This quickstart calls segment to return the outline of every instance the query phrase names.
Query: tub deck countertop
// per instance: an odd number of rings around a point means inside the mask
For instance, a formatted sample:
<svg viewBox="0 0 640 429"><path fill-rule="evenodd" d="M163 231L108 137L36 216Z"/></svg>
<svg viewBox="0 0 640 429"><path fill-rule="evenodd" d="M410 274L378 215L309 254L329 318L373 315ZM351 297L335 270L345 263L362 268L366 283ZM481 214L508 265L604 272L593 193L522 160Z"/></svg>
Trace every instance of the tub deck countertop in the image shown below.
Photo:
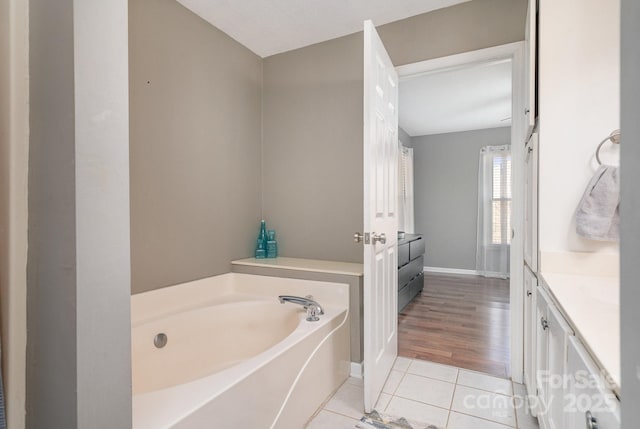
<svg viewBox="0 0 640 429"><path fill-rule="evenodd" d="M276 258L268 258L262 259L250 258L232 261L232 265L273 268L302 271L317 272L333 274L345 275L362 276L364 272L362 263L353 263L333 261L309 259L282 257Z"/></svg>

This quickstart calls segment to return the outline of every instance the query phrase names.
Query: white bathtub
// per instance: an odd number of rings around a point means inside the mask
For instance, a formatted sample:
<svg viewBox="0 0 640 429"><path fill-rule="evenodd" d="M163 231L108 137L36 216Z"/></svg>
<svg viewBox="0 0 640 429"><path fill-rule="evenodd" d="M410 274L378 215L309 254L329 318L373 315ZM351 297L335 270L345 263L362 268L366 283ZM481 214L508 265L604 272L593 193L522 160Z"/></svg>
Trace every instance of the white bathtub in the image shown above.
<svg viewBox="0 0 640 429"><path fill-rule="evenodd" d="M231 273L132 296L132 349L133 429L190 428L256 428L300 429L322 403L348 376L349 362L348 285L242 274ZM276 298L282 294L303 296L310 295L323 306L325 313L318 322L307 322L304 308L293 304L280 304ZM154 345L154 337L160 333L166 334L168 344L160 349Z"/></svg>

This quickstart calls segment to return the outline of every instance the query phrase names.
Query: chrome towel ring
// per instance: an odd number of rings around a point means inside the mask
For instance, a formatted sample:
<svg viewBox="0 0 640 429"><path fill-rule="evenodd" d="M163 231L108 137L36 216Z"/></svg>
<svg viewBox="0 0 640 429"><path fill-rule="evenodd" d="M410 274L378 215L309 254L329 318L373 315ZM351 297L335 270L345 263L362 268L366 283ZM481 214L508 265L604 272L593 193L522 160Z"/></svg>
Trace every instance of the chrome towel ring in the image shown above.
<svg viewBox="0 0 640 429"><path fill-rule="evenodd" d="M619 144L620 142L620 130L618 129L619 130L614 130L611 134L600 142L597 148L596 153L596 159L599 165L603 165L602 164L599 154L600 150L604 143L608 141L609 140L614 144Z"/></svg>

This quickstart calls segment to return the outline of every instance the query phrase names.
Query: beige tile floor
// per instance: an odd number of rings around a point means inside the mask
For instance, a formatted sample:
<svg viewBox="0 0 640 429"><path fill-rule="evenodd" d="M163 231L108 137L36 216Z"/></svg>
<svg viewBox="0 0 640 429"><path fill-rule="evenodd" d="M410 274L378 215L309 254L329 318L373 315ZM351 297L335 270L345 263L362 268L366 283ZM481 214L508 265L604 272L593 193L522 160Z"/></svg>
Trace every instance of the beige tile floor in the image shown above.
<svg viewBox="0 0 640 429"><path fill-rule="evenodd" d="M449 429L538 429L537 420L528 414L524 405L526 394L524 386L507 380L476 372L430 362L398 357L384 387L376 407L379 412L396 417L404 417L410 421L415 428L423 428L430 424ZM349 378L325 404L309 423L306 429L353 429L363 414L363 385L361 379Z"/></svg>

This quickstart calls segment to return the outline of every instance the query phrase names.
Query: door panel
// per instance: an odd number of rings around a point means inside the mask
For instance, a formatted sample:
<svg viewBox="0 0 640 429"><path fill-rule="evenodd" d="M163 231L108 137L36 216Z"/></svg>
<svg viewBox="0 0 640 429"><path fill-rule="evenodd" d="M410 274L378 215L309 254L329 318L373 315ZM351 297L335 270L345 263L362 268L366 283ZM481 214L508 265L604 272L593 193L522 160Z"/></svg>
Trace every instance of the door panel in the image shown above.
<svg viewBox="0 0 640 429"><path fill-rule="evenodd" d="M564 408L566 429L582 429L586 427L586 415L588 411L595 420L599 429L619 429L621 424L620 415L620 404L616 397L607 384L606 379L591 358L588 353L578 339L570 336L568 350L567 369L569 385L569 390Z"/></svg>
<svg viewBox="0 0 640 429"><path fill-rule="evenodd" d="M535 404L535 411L543 428L541 414L546 413L546 394L548 386L548 380L546 376L548 373L548 336L547 329L545 329L543 321L546 321L548 309L547 303L540 293L542 288L536 288L536 295L535 317L533 321L535 330L536 342L535 379L536 395L538 399Z"/></svg>
<svg viewBox="0 0 640 429"><path fill-rule="evenodd" d="M364 313L364 399L365 411L372 411L397 355L397 301L398 297L397 268L397 193L398 121L397 113L398 81L397 74L372 23L367 20L364 25L364 222L365 236L369 233L369 241L365 237L364 256L364 289L363 293Z"/></svg>
<svg viewBox="0 0 640 429"><path fill-rule="evenodd" d="M524 99L525 109L524 113L525 117L525 133L524 140L526 141L531 134L535 125L536 109L536 65L537 57L536 53L537 49L537 0L528 0L528 8L526 20L525 37L525 56L524 60L525 64L524 70L525 88Z"/></svg>
<svg viewBox="0 0 640 429"><path fill-rule="evenodd" d="M524 256L525 262L535 274L538 268L538 133L534 131L525 148L525 178L524 221Z"/></svg>
<svg viewBox="0 0 640 429"><path fill-rule="evenodd" d="M537 333L540 337L537 342L539 349L537 354L538 364L537 381L539 407L536 411L541 427L551 429L565 429L564 411L566 387L564 380L566 372L568 341L573 332L558 310L547 292L539 287L537 291L537 302L539 326Z"/></svg>
<svg viewBox="0 0 640 429"><path fill-rule="evenodd" d="M566 371L568 339L573 332L562 316L552 303L548 305L548 321L549 325L548 334L548 369L551 382L549 384L547 401L550 405L548 416L550 429L565 429L563 409L564 407L565 382L556 382L562 379Z"/></svg>
<svg viewBox="0 0 640 429"><path fill-rule="evenodd" d="M537 279L528 267L525 265L524 282L525 293L524 324L524 380L528 395L535 396L536 392L535 379L536 373L536 299Z"/></svg>

